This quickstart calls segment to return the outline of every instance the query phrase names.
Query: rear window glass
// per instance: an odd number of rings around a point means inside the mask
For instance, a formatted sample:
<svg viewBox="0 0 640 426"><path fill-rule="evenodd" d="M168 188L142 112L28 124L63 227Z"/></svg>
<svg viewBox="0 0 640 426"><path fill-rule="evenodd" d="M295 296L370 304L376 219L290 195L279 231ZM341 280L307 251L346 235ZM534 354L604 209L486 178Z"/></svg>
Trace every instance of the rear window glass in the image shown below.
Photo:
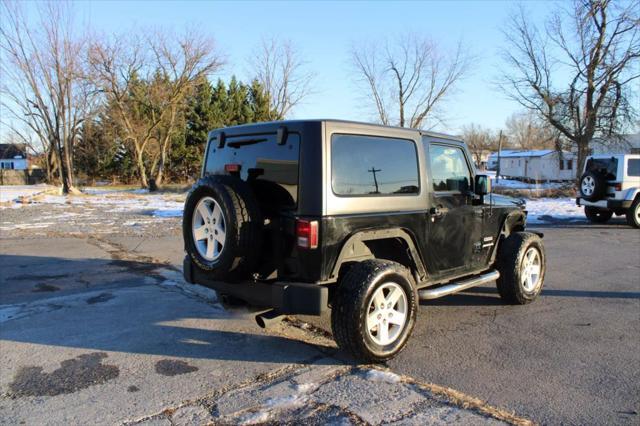
<svg viewBox="0 0 640 426"><path fill-rule="evenodd" d="M630 176L640 176L640 159L630 159L628 160L627 171L627 175Z"/></svg>
<svg viewBox="0 0 640 426"><path fill-rule="evenodd" d="M208 153L204 173L220 175L229 174L225 169L225 165L240 165L239 175L241 179L252 184L257 191L267 185L271 186L270 193L277 195L278 203L282 207L293 207L297 204L299 163L300 135L296 133L289 133L285 145L277 145L275 134L265 134L237 137L228 136L224 147L219 149L217 139L212 140ZM277 187L273 188L274 183Z"/></svg>
<svg viewBox="0 0 640 426"><path fill-rule="evenodd" d="M591 171L600 173L604 174L606 179L616 179L616 176L618 164L618 160L615 158L600 158L596 159L592 158L587 161L585 171Z"/></svg>
<svg viewBox="0 0 640 426"><path fill-rule="evenodd" d="M333 134L331 142L332 181L333 190L336 195L349 196L369 196L415 194L419 193L419 178L416 144L412 140L359 135Z"/></svg>

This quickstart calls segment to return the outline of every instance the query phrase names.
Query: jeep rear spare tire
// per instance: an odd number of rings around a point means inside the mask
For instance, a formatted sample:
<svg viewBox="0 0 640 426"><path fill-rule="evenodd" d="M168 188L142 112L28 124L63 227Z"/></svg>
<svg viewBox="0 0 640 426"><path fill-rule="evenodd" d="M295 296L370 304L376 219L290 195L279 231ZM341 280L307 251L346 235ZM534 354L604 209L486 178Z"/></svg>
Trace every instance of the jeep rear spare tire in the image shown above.
<svg viewBox="0 0 640 426"><path fill-rule="evenodd" d="M334 298L331 315L332 331L338 346L359 360L367 362L383 362L396 356L404 347L414 327L418 301L416 287L409 271L403 266L395 262L384 260L367 260L353 265L340 281Z"/></svg>
<svg viewBox="0 0 640 426"><path fill-rule="evenodd" d="M592 171L588 171L584 173L580 180L580 195L587 200L592 201L596 201L600 199L605 195L606 189L606 182L603 176L599 173Z"/></svg>
<svg viewBox="0 0 640 426"><path fill-rule="evenodd" d="M187 253L195 265L201 269L207 271L212 280L237 280L248 278L257 261L261 246L261 214L250 189L244 181L228 176L211 176L200 179L191 190L186 199L183 220L183 236Z"/></svg>

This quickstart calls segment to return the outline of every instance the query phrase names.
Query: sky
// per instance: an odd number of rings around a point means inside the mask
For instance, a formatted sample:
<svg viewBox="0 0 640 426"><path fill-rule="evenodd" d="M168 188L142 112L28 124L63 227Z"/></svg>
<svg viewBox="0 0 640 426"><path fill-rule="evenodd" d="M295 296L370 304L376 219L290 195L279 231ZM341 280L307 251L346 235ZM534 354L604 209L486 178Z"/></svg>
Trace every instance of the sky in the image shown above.
<svg viewBox="0 0 640 426"><path fill-rule="evenodd" d="M458 85L454 95L444 106L446 122L436 130L457 133L464 124L475 123L493 129L503 127L508 115L522 110L516 103L506 98L493 84L499 73L499 49L505 44L501 30L515 4L507 1L349 2L240 1L226 2L185 1L111 1L85 0L76 3L78 18L96 32L106 34L125 33L134 28L169 28L178 32L186 28L195 29L213 37L219 50L226 58L226 67L212 79L228 79L233 73L243 81L251 78L248 61L263 37L289 38L314 75L313 94L294 110L292 118L334 118L374 122L375 116L370 104L364 102L350 68L349 51L354 43L383 40L409 32L430 37L444 51L454 49L460 39L475 58L467 77ZM526 4L534 20L541 21L554 3L543 1L531 1Z"/></svg>

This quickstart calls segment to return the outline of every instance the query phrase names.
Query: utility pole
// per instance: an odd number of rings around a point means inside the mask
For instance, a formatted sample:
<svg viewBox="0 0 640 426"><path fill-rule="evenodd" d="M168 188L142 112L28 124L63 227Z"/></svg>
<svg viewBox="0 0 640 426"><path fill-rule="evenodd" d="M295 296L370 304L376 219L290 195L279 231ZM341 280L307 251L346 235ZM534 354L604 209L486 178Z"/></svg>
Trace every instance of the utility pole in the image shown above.
<svg viewBox="0 0 640 426"><path fill-rule="evenodd" d="M381 171L381 169L375 169L372 165L372 168L367 171L373 174L374 183L375 187L375 194L379 194L379 188L377 180L376 173Z"/></svg>
<svg viewBox="0 0 640 426"><path fill-rule="evenodd" d="M502 143L502 130L500 130L499 135L499 144L498 151L496 175L496 183L499 182L500 172L501 155Z"/></svg>

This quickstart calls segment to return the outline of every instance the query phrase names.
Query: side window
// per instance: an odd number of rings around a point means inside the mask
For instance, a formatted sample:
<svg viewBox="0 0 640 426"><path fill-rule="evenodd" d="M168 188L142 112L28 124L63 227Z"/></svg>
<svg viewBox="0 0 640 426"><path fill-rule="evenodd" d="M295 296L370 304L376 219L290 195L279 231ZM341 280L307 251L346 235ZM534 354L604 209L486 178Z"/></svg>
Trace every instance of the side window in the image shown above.
<svg viewBox="0 0 640 426"><path fill-rule="evenodd" d="M470 189L471 179L471 174L467 165L463 151L459 148L455 147L431 144L430 147L431 170L433 182L433 189L437 192L465 192Z"/></svg>
<svg viewBox="0 0 640 426"><path fill-rule="evenodd" d="M335 195L348 196L363 196L415 194L419 193L419 180L417 150L414 142L410 140L359 135L333 134L331 141L332 187Z"/></svg>
<svg viewBox="0 0 640 426"><path fill-rule="evenodd" d="M627 175L629 176L633 176L635 177L640 176L640 159L630 159L628 160L627 169Z"/></svg>

